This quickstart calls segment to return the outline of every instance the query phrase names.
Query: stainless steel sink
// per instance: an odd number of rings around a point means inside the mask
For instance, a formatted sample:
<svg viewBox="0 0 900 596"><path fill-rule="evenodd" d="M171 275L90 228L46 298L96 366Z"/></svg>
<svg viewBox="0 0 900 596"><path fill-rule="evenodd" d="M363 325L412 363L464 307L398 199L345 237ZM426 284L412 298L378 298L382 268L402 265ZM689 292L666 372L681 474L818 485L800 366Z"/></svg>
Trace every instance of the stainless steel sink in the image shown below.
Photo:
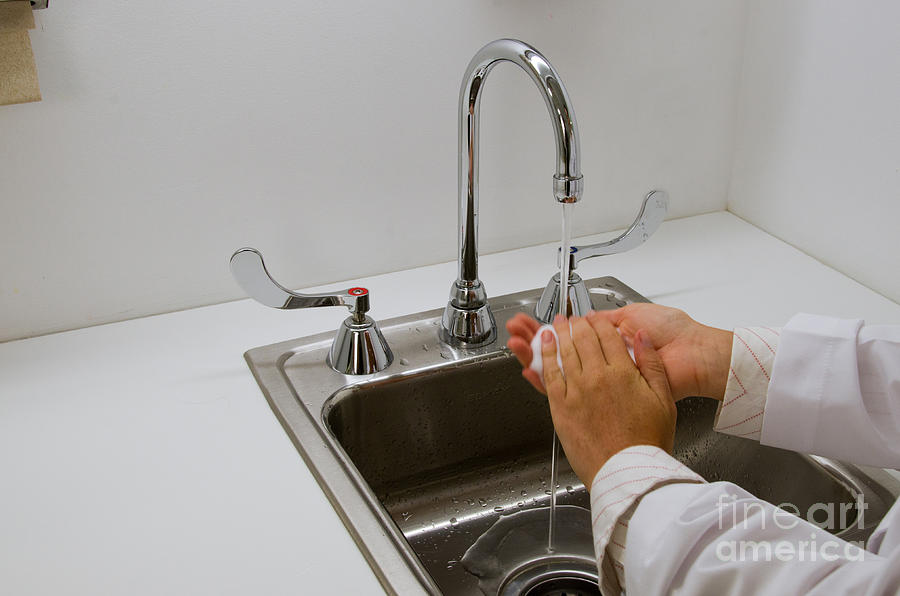
<svg viewBox="0 0 900 596"><path fill-rule="evenodd" d="M521 378L519 365L506 349L505 321L519 311L533 313L540 289L491 299L501 333L494 345L472 350L454 350L438 341L440 309L382 322L382 330L396 355L392 367L365 378L341 375L324 364L332 337L330 333L254 349L245 355L270 404L388 593L480 594L478 580L459 563L464 553L504 515L548 506L550 496L549 467L552 427L546 401ZM863 468L759 445L752 441L721 435L711 430L716 403L692 397L679 403L675 456L709 480L729 480L774 503L791 503L803 512L814 503L855 504L860 494L867 506L862 527L857 527L854 514L848 517L842 537L859 540L868 537L900 490L896 481L882 470ZM586 281L595 309L606 309L645 299L616 279L606 277ZM557 489L559 503L588 508L588 493L564 461Z"/></svg>

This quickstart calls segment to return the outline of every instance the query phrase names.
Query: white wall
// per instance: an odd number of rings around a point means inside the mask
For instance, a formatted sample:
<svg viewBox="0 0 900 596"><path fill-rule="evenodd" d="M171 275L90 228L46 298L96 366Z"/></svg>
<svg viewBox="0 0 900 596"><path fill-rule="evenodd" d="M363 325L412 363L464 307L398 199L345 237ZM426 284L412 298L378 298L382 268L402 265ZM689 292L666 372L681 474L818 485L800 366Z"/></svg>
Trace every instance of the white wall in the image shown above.
<svg viewBox="0 0 900 596"><path fill-rule="evenodd" d="M472 54L484 43L501 36L519 37L542 49L565 78L581 130L586 192L574 231L579 234L622 227L633 217L644 192L658 185L671 191L673 217L724 209L732 161L733 129L744 22L742 0L655 1L638 3L510 0L263 2L58 0L39 14L39 28L32 33L44 102L0 108L0 341L223 301L243 296L226 271L232 250L249 244L261 248L273 273L289 287L304 287L456 258L456 104L461 75ZM554 151L548 115L532 83L512 65L495 69L483 99L481 247L486 252L546 242L559 236L559 212L551 197Z"/></svg>
<svg viewBox="0 0 900 596"><path fill-rule="evenodd" d="M773 0L748 3L748 24L733 178L729 195L728 209L896 302L900 300L900 28L900 4L894 0L851 2L843 0Z"/></svg>

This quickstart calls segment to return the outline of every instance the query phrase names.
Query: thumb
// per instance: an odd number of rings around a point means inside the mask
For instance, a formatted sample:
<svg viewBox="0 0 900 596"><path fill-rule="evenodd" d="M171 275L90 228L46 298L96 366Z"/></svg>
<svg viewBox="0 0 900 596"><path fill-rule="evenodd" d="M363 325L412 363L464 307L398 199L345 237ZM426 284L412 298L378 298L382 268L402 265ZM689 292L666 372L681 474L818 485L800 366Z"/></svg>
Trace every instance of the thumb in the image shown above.
<svg viewBox="0 0 900 596"><path fill-rule="evenodd" d="M611 310L590 311L588 315L589 317L593 316L605 319L615 326L618 327L631 311L631 304L624 307Z"/></svg>
<svg viewBox="0 0 900 596"><path fill-rule="evenodd" d="M659 396L671 399L671 392L665 366L659 354L654 347L650 338L646 331L640 330L635 334L634 349L635 361L640 372L654 392Z"/></svg>

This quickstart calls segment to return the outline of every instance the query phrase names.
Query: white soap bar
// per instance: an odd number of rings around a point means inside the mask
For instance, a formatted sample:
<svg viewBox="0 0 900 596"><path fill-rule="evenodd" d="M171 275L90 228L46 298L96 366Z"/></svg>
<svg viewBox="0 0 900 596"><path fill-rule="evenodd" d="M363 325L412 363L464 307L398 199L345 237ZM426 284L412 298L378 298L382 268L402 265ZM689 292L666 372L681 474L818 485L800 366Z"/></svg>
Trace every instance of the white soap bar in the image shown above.
<svg viewBox="0 0 900 596"><path fill-rule="evenodd" d="M556 352L557 364L560 370L563 371L562 362L559 347L559 342L557 333L553 325L545 324L538 329L531 343L532 354L533 356L529 367L537 373L539 377L543 380L542 340L541 339L543 332L546 330L552 333L557 348ZM566 375L563 373L563 377Z"/></svg>

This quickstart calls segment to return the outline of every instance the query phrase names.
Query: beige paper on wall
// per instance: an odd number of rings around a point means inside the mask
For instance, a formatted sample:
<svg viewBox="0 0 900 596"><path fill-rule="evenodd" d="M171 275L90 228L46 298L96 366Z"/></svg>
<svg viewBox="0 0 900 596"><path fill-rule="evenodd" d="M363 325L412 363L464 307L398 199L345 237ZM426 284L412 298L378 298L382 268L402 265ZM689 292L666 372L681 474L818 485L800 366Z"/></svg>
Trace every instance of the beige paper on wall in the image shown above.
<svg viewBox="0 0 900 596"><path fill-rule="evenodd" d="M0 105L4 105L37 101L41 100L36 67L28 30L35 27L32 11L29 0L18 0L16 1L0 1Z"/></svg>
<svg viewBox="0 0 900 596"><path fill-rule="evenodd" d="M23 0L15 1L0 1L0 33L8 31L19 31L25 29L33 29L35 25L33 14L29 1Z"/></svg>

